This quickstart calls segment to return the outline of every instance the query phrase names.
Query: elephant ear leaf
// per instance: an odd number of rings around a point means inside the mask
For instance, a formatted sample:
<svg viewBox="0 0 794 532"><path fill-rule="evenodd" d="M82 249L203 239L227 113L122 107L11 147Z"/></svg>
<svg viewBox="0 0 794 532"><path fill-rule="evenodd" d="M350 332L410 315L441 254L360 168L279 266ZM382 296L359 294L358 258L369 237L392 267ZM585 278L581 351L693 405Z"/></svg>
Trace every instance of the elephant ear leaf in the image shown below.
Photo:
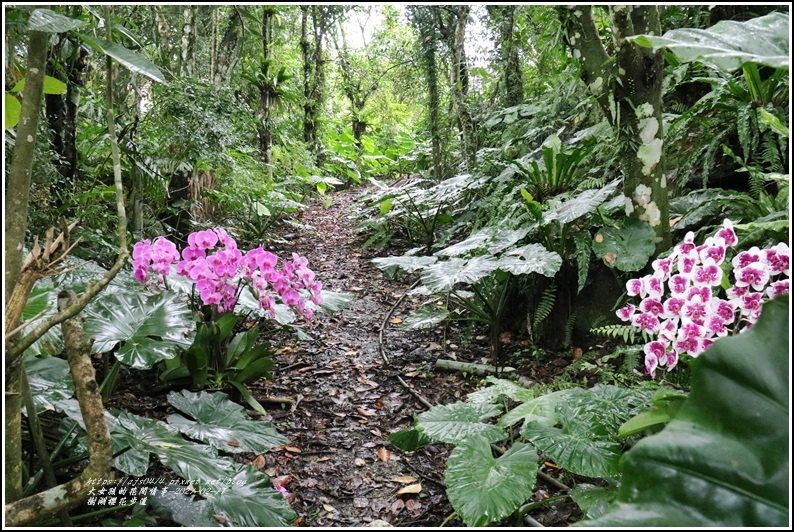
<svg viewBox="0 0 794 532"><path fill-rule="evenodd" d="M789 521L789 362L788 335L782 333L789 330L788 296L781 296L765 304L759 321L748 331L736 336L718 340L694 362L690 395L668 425L658 434L643 439L624 455L622 482L616 502L607 513L594 520L582 522L584 526L609 527L785 527Z"/></svg>

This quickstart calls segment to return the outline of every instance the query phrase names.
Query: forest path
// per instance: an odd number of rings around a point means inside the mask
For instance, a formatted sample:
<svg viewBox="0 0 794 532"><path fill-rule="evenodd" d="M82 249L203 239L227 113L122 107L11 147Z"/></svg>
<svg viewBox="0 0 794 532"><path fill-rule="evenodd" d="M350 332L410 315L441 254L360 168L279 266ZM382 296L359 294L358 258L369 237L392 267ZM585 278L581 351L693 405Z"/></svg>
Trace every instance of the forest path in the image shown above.
<svg viewBox="0 0 794 532"><path fill-rule="evenodd" d="M441 347L431 333L409 333L400 329L391 317L384 332L387 358L379 354L379 330L392 307L409 287L408 281L390 281L369 261L377 254L361 249L362 236L355 233L356 214L362 207L355 202L361 189L336 192L328 209L320 203L308 207L300 216L304 229L293 235L275 252L287 258L293 251L305 256L326 290L354 294L354 299L342 310L331 315L318 313L306 329L318 342L299 342L292 336L278 346L273 382L251 387L258 398L288 397L292 402L265 404L274 424L293 444L267 455L263 471L282 482L291 495L288 499L299 515L298 526L364 526L379 519L396 526L438 526L452 511L443 488L443 467L449 448L440 444L424 446L413 453L403 453L388 443L390 432L412 425L414 416L426 407L397 380L399 375L432 404L453 402L470 386L458 375L435 375L430 369ZM399 316L411 306L411 298L403 301L394 316ZM456 518L448 524L461 524Z"/></svg>

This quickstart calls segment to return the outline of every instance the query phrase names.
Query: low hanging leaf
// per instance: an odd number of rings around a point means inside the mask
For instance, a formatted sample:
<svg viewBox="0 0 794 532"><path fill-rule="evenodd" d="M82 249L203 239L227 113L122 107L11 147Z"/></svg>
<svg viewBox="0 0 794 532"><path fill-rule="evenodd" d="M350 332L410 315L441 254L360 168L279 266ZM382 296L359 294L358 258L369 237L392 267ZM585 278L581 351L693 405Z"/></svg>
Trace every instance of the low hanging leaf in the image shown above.
<svg viewBox="0 0 794 532"><path fill-rule="evenodd" d="M459 401L449 405L439 405L417 416L415 422L417 428L431 438L445 443L460 444L475 436L482 436L490 442L498 441L505 438L505 433L501 428L481 421L497 415L502 412L500 406L484 403L472 404Z"/></svg>
<svg viewBox="0 0 794 532"><path fill-rule="evenodd" d="M422 432L414 428L410 428L397 431L389 435L389 442L397 448L406 452L411 452L426 444L431 442L430 438Z"/></svg>
<svg viewBox="0 0 794 532"><path fill-rule="evenodd" d="M36 9L31 14L28 20L28 31L37 31L51 33L63 33L85 25L85 21L74 19L58 14L51 10L47 9Z"/></svg>
<svg viewBox="0 0 794 532"><path fill-rule="evenodd" d="M28 381L36 412L40 413L46 410L54 410L57 403L70 398L74 395L74 389L67 360L55 357L38 357L26 356L24 360Z"/></svg>
<svg viewBox="0 0 794 532"><path fill-rule="evenodd" d="M233 453L250 452L257 454L266 452L272 448L287 444L289 440L278 432L272 423L265 421L257 421L250 419L241 406L229 400L227 395L223 393L192 392L185 390L178 392L170 392L168 396L169 403L195 420L193 422L178 414L172 414L167 419L169 425L190 438L206 442L220 450Z"/></svg>
<svg viewBox="0 0 794 532"><path fill-rule="evenodd" d="M450 313L445 309L434 306L427 306L421 308L414 312L405 319L403 323L403 327L408 330L426 329L431 328L447 319Z"/></svg>
<svg viewBox="0 0 794 532"><path fill-rule="evenodd" d="M467 526L482 526L501 520L515 512L524 502L532 496L538 469L538 458L537 451L529 445L519 442L514 443L506 453L497 459L494 458L488 439L481 437L471 437L453 450L448 459L444 479L450 503Z"/></svg>
<svg viewBox="0 0 794 532"><path fill-rule="evenodd" d="M445 292L451 290L457 283L472 284L489 275L499 267L499 261L492 256L478 256L467 260L455 258L439 262L425 269L421 275L423 284L433 292Z"/></svg>
<svg viewBox="0 0 794 532"><path fill-rule="evenodd" d="M790 520L790 433L786 429L789 423L790 355L787 335L780 332L790 330L789 296L781 296L764 304L760 319L750 330L736 336L719 339L705 352L692 362L691 390L688 398L675 416L661 432L641 440L624 455L621 485L617 501L604 516L583 524L595 527L786 527Z"/></svg>
<svg viewBox="0 0 794 532"><path fill-rule="evenodd" d="M656 236L653 229L645 222L631 218L624 220L623 226L619 228L605 227L599 230L595 236L592 245L593 251L597 257L603 259L607 266L626 272L639 271L645 266L655 250L655 242Z"/></svg>
<svg viewBox="0 0 794 532"><path fill-rule="evenodd" d="M642 46L658 49L664 47L672 51L678 59L684 62L699 60L711 62L723 71L730 72L740 69L746 63L751 62L778 68L789 68L789 58L790 21L788 13L773 12L769 14L743 22L724 20L704 30L687 28L670 30L661 37L648 35L641 35L627 38Z"/></svg>
<svg viewBox="0 0 794 532"><path fill-rule="evenodd" d="M155 81L166 83L165 77L160 69L147 58L116 43L99 38L84 34L79 34L80 39L90 45L95 51L104 53L116 60L129 70L143 75Z"/></svg>

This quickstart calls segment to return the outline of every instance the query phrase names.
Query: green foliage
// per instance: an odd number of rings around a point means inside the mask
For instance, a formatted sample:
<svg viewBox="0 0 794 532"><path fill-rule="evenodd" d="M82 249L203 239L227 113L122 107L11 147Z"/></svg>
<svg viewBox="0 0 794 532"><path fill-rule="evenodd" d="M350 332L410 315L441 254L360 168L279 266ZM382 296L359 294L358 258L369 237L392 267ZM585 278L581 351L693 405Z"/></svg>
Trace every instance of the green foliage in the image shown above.
<svg viewBox="0 0 794 532"><path fill-rule="evenodd" d="M60 401L71 398L74 394L74 387L70 375L68 363L63 359L55 357L43 357L25 356L24 363L30 388L37 414L50 410L54 410L54 406Z"/></svg>
<svg viewBox="0 0 794 532"><path fill-rule="evenodd" d="M562 151L562 140L554 133L544 143L542 147L542 166L535 160L527 160L526 157L514 160L512 164L519 170L519 174L527 179L526 188L539 203L551 197L575 188L578 176L577 171L579 165L593 147L582 147L576 148L571 151Z"/></svg>
<svg viewBox="0 0 794 532"><path fill-rule="evenodd" d="M682 61L709 61L722 70L730 72L741 68L747 63L751 62L778 68L789 68L789 14L776 12L744 22L729 21L721 21L706 30L692 29L677 29L666 32L662 37L646 35L636 36L629 39L641 45L655 49L664 47L670 49Z"/></svg>
<svg viewBox="0 0 794 532"><path fill-rule="evenodd" d="M789 433L784 430L789 418L789 352L787 338L779 333L790 328L789 296L782 296L765 304L759 321L749 331L733 337L721 339L693 362L693 377L690 395L662 432L642 440L625 454L621 486L616 503L598 519L582 523L588 526L651 526L776 527L785 526L789 519Z"/></svg>
<svg viewBox="0 0 794 532"><path fill-rule="evenodd" d="M248 419L242 408L228 400L224 394L214 394L171 393L168 400L174 407L195 418L197 423L186 423L186 419L178 414L170 415L168 423L144 418L123 412L116 415L106 414L109 423L114 450L118 454L114 462L115 467L127 475L138 477L146 475L152 456L191 486L196 493L204 498L204 503L196 503L191 496L183 495L178 500L178 504L187 504L198 512L196 516L220 515L236 526L253 527L285 527L291 524L296 515L280 493L274 489L268 477L250 466L237 463L219 453L227 450L266 453L270 444L282 445L287 439L277 434L270 423ZM82 417L75 401L67 400L58 405L68 416L82 424ZM158 505L173 508L177 502L159 499ZM236 449L230 442L240 443L241 449ZM164 484L154 483L155 487L162 488ZM191 438L187 440L180 432ZM173 484L164 485L172 488Z"/></svg>
<svg viewBox="0 0 794 532"><path fill-rule="evenodd" d="M628 344L633 344L646 343L651 340L647 333L638 327L633 325L621 324L613 324L592 328L589 333L597 336L601 336L611 338L620 338Z"/></svg>
<svg viewBox="0 0 794 532"><path fill-rule="evenodd" d="M448 497L456 512L468 526L482 526L502 520L516 511L532 494L540 456L552 460L569 472L586 477L618 479L622 447L617 438L619 426L650 404L650 392L603 385L588 389L568 389L534 397L535 393L510 381L489 376L485 382L491 385L469 395L465 402L437 406L417 416L413 428L394 433L389 441L405 450L412 450L422 444L421 437L456 445L448 460L445 476ZM513 441L502 456L494 458L489 443L505 440L509 428L522 421L521 441ZM503 414L503 397L519 403ZM484 421L499 415L494 425Z"/></svg>
<svg viewBox="0 0 794 532"><path fill-rule="evenodd" d="M607 266L616 268L625 272L639 271L646 265L655 252L655 232L647 223L633 218L626 218L619 227L604 227L597 232L592 245L593 251L597 257L602 259Z"/></svg>

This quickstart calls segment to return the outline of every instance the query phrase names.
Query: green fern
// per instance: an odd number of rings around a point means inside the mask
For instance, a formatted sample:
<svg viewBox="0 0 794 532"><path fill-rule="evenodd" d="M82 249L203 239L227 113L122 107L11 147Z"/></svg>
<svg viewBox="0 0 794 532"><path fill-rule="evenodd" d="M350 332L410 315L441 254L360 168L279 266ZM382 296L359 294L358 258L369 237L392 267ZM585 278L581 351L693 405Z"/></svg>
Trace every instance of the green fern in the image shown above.
<svg viewBox="0 0 794 532"><path fill-rule="evenodd" d="M633 325L614 324L590 329L590 333L597 336L601 336L611 338L622 338L627 344L646 343L650 340L648 333Z"/></svg>
<svg viewBox="0 0 794 532"><path fill-rule="evenodd" d="M564 331L563 347L567 349L572 345L572 339L573 331L576 320L576 311L574 310L569 317L566 323Z"/></svg>
<svg viewBox="0 0 794 532"><path fill-rule="evenodd" d="M543 293L541 296L534 314L533 324L533 328L537 329L542 322L550 315L555 303L557 291L556 283L552 283Z"/></svg>

